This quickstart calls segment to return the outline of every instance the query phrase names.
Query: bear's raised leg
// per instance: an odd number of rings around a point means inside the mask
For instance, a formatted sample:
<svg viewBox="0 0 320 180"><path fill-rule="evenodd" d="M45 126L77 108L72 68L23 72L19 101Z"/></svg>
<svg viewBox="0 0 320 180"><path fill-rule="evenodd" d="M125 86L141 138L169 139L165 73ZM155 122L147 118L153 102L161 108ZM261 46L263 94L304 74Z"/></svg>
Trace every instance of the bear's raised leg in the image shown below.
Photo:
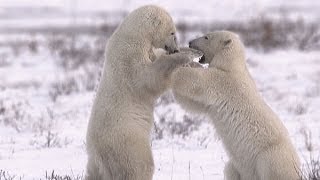
<svg viewBox="0 0 320 180"><path fill-rule="evenodd" d="M191 100L195 102L200 102L205 106L212 104L212 99L215 99L219 97L209 98L208 95L208 89L215 89L215 88L220 86L218 79L209 79L211 78L215 78L216 71L214 70L207 70L199 68L195 68L184 67L180 68L179 68L173 73L172 84L173 93L178 95L180 96L187 97ZM210 96L214 96L216 94L211 92Z"/></svg>
<svg viewBox="0 0 320 180"><path fill-rule="evenodd" d="M230 160L226 165L224 169L224 179L227 180L240 180L240 175L238 171L234 166Z"/></svg>
<svg viewBox="0 0 320 180"><path fill-rule="evenodd" d="M206 113L206 106L203 104L199 102L193 100L188 97L178 94L178 92L175 92L174 95L175 100L185 109L191 112L198 113Z"/></svg>
<svg viewBox="0 0 320 180"><path fill-rule="evenodd" d="M165 91L169 86L172 72L177 68L187 64L191 62L193 60L187 54L175 53L176 54L167 55L163 55L158 58L152 63L147 66L143 66L136 70L136 72L140 72L138 76L134 78L142 80L138 82L134 85L140 90L136 92L144 92L148 89L148 92L155 93L155 97L157 97Z"/></svg>

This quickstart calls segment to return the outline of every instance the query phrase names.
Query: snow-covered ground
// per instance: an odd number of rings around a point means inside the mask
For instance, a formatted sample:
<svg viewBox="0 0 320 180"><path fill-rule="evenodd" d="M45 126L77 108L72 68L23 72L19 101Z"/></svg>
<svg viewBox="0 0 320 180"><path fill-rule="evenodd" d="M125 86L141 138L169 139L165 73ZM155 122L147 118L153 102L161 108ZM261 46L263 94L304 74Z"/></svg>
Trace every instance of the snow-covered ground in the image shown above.
<svg viewBox="0 0 320 180"><path fill-rule="evenodd" d="M36 179L45 178L45 174L53 171L57 174L75 176L84 174L86 162L85 141L86 130L91 107L94 96L94 88L85 86L91 82L97 81L97 76L88 77L90 71L98 72L100 66L95 62L83 65L74 69L67 69L63 66L57 54L48 48L47 37L43 35L2 32L0 36L0 88L0 169L24 179ZM318 158L320 150L320 51L300 51L295 48L277 49L271 51L263 52L252 47L247 47L247 53L248 59L247 64L252 75L255 80L260 91L266 101L279 116L288 129L292 140L302 160L309 160L310 152ZM194 117L183 110L169 98L169 101L163 100L157 104L154 115L157 127L153 135L152 144L156 168L154 176L155 180L178 179L223 179L223 168L228 159L218 138L215 134L214 129L203 117ZM103 22L95 16L100 12L106 11L110 13L131 10L147 2L121 1L117 3L109 1L72 0L68 1L58 0L51 1L11 0L0 0L0 31L8 26L15 28L20 27L51 27L62 26L74 21L73 11L79 12L80 19L76 20L77 24L93 24ZM205 4L198 1L175 1L164 0L151 2L166 7L177 21L184 21L190 24L200 21L233 21L236 17L244 21L265 12L271 12L275 9L292 9L291 15L314 21L319 20L319 11L320 3L313 1L245 1L209 1ZM9 13L10 18L6 18L8 7L16 9L18 5L32 7L47 6L61 9L50 16L43 12L37 12L44 16L39 15L13 16L13 12ZM30 45L20 48L13 46L6 46L6 42L19 42L24 40L30 43L34 39L39 40L39 48L34 49ZM117 14L108 23L116 22L124 16ZM85 37L80 41L94 41L92 36ZM191 118L194 124L190 124L184 118ZM192 33L188 33L187 39L193 39ZM175 127L171 122L180 122ZM165 123L161 124L161 118L165 118ZM270 15L278 16L279 11ZM79 21L85 17L89 21ZM77 3L73 8L72 3Z"/></svg>

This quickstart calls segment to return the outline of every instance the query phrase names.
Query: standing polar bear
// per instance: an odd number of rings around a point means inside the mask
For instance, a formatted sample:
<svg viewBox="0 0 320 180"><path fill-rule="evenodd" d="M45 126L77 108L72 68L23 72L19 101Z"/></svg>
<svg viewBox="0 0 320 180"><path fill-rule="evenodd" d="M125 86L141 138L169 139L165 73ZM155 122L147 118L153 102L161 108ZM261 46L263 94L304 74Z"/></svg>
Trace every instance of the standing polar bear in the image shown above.
<svg viewBox="0 0 320 180"><path fill-rule="evenodd" d="M236 34L226 31L217 31L206 35L190 42L189 47L202 51L204 55L198 62L209 63L209 69L181 67L173 75L173 92L177 101L186 109L190 111L207 114L214 125L217 132L221 138L230 159L224 170L225 179L230 180L299 180L298 174L300 165L299 159L293 146L288 136L288 132L276 115L271 109L263 100L258 91L245 65L245 57L244 46Z"/></svg>
<svg viewBox="0 0 320 180"><path fill-rule="evenodd" d="M153 110L155 101L168 87L170 83L171 72L177 67L192 61L187 55L179 53L168 55L163 55L156 59L152 49L156 48L162 48L171 53L178 51L177 47L175 34L176 30L173 21L167 12L161 8L154 6L144 6L134 11L128 15L116 30L109 40L106 48L106 59L100 84L92 110L87 132L87 147L88 159L86 180L151 180L153 175L154 165L149 139L151 130L153 123Z"/></svg>

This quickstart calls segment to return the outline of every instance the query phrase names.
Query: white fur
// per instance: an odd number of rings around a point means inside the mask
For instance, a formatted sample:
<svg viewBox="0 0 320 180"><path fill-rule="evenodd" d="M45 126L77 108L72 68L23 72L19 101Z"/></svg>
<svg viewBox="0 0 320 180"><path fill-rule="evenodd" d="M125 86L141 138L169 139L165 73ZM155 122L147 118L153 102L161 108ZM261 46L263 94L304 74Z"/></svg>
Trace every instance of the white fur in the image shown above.
<svg viewBox="0 0 320 180"><path fill-rule="evenodd" d="M87 147L88 159L86 179L91 180L151 180L153 175L154 168L154 164L149 140L151 128L153 124L153 110L155 101L169 86L171 73L176 67L181 66L191 61L188 57L182 54L178 53L170 55L161 55L158 59L153 52L153 48L165 48L172 52L177 49L175 37L175 28L171 18L165 10L155 6L144 6L130 13L110 38L106 48L106 59L100 84L92 110L87 133Z"/></svg>
<svg viewBox="0 0 320 180"><path fill-rule="evenodd" d="M298 156L289 138L287 130L277 116L265 102L259 93L245 65L245 54L243 45L238 36L233 33L225 31L217 31L206 35L190 42L190 46L196 49L203 51L205 58L205 62L209 63L209 69L193 68L179 68L173 75L173 91L177 101L185 108L190 111L194 112L207 114L210 118L223 142L230 159L226 166L224 171L226 180L294 180L298 179L298 173L300 165Z"/></svg>

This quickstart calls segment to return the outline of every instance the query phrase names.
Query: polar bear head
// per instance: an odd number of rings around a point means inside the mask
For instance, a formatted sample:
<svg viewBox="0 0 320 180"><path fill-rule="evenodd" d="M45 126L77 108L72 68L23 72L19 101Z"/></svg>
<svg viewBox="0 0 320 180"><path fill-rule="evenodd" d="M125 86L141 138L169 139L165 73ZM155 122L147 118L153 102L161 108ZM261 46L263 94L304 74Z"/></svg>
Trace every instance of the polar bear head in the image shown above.
<svg viewBox="0 0 320 180"><path fill-rule="evenodd" d="M160 48L164 49L170 53L178 52L177 40L176 35L176 29L172 19L170 15L163 9L157 6L152 5L148 5L139 8L130 13L124 20L118 29L118 32L121 32L121 36L122 36L128 40L138 41L142 41L149 44L154 48Z"/></svg>
<svg viewBox="0 0 320 180"><path fill-rule="evenodd" d="M234 33L227 31L215 31L193 40L189 42L189 47L195 49L202 51L204 54L199 61L201 63L208 63L210 67L215 67L225 71L229 71L235 68L243 67L245 64L245 52L244 47L238 35Z"/></svg>

